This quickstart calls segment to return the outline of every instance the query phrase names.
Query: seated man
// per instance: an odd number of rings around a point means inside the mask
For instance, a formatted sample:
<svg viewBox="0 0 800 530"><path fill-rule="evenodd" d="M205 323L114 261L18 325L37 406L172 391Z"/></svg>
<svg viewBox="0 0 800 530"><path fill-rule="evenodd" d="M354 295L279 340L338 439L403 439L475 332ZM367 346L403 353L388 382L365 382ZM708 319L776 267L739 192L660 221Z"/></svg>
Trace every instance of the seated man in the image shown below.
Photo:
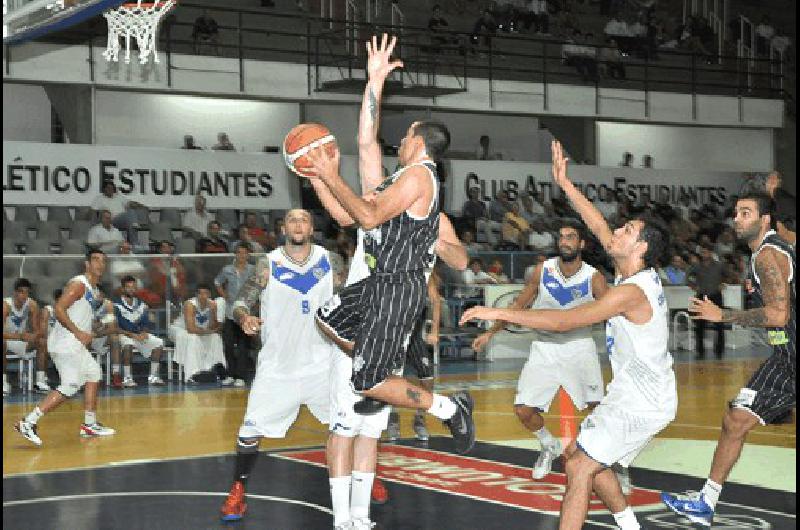
<svg viewBox="0 0 800 530"><path fill-rule="evenodd" d="M229 253L228 243L222 236L220 223L215 220L208 222L207 235L198 241L196 247L196 251L199 253Z"/></svg>
<svg viewBox="0 0 800 530"><path fill-rule="evenodd" d="M98 247L107 253L115 254L125 239L119 229L112 224L112 214L110 210L105 209L100 212L100 222L96 225L92 226L88 233L87 240L87 244L93 246Z"/></svg>
<svg viewBox="0 0 800 530"><path fill-rule="evenodd" d="M511 211L505 214L501 229L502 237L504 243L512 245L520 249L524 248L531 232L531 228L527 220L520 215L519 203L514 202L511 207Z"/></svg>
<svg viewBox="0 0 800 530"><path fill-rule="evenodd" d="M194 53L199 53L201 46L206 44L213 45L214 53L218 55L218 47L219 31L217 22L209 15L208 10L203 10L202 15L195 20L193 27L192 37L194 44Z"/></svg>
<svg viewBox="0 0 800 530"><path fill-rule="evenodd" d="M184 303L182 313L170 327L169 332L175 343L175 361L182 366L189 385L195 383L194 376L200 372L213 370L216 365L226 366L222 340L218 332L220 328L220 320L217 316L217 302L211 299L211 288L209 284L202 283L197 286L196 295Z"/></svg>
<svg viewBox="0 0 800 530"><path fill-rule="evenodd" d="M18 355L32 357L38 341L39 331L39 311L38 304L30 296L32 285L30 281L25 278L20 278L15 281L13 295L3 299L3 394L8 395L11 390L6 373L6 360L8 352Z"/></svg>
<svg viewBox="0 0 800 530"><path fill-rule="evenodd" d="M119 341L123 352L124 374L122 386L127 387L136 387L137 385L132 376L131 361L134 346L143 356L150 358L150 374L147 382L152 385L164 385L164 381L159 376L159 363L163 350L163 340L146 331L151 325L148 315L149 307L135 296L137 286L135 278L127 276L121 279L122 295L113 303L119 330Z"/></svg>

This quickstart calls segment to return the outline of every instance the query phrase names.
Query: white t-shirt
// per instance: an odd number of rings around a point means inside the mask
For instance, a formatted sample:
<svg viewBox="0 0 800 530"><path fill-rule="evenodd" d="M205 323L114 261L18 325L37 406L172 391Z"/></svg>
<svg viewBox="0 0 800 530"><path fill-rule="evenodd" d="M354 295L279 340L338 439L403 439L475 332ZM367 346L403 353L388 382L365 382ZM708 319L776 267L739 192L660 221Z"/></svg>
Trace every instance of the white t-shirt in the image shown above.
<svg viewBox="0 0 800 530"><path fill-rule="evenodd" d="M207 235L208 223L215 219L213 217L208 211L203 211L204 215L199 215L194 208L185 214L182 224L184 228L188 228L203 235Z"/></svg>
<svg viewBox="0 0 800 530"><path fill-rule="evenodd" d="M537 249L548 250L552 249L555 241L553 235L549 232L532 232L529 237L529 244Z"/></svg>
<svg viewBox="0 0 800 530"><path fill-rule="evenodd" d="M98 224L90 228L87 238L87 243L91 245L100 245L103 251L107 253L117 253L120 243L124 242L124 237L116 227L112 226L107 230L102 224Z"/></svg>
<svg viewBox="0 0 800 530"><path fill-rule="evenodd" d="M91 209L97 211L106 210L110 211L112 217L116 217L125 211L128 201L116 194L110 198L102 194L91 203Z"/></svg>
<svg viewBox="0 0 800 530"><path fill-rule="evenodd" d="M479 282L484 283L497 283L486 271L480 271L476 274L469 268L463 271L463 282L468 285L473 285ZM473 289L462 289L460 295L462 297L480 297L483 291L479 288L475 288Z"/></svg>

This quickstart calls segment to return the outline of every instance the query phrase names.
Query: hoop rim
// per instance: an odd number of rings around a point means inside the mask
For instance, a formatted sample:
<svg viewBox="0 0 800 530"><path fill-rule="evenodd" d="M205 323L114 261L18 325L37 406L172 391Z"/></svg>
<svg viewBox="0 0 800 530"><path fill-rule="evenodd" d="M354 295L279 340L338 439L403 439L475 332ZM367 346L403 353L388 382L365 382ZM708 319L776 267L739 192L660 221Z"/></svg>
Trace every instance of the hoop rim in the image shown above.
<svg viewBox="0 0 800 530"><path fill-rule="evenodd" d="M163 5L169 3L169 0L155 0L157 1L140 2L142 3L132 2L127 2L120 5L116 8L136 9L134 8L152 8L156 6ZM172 0L172 7L178 4L178 0Z"/></svg>

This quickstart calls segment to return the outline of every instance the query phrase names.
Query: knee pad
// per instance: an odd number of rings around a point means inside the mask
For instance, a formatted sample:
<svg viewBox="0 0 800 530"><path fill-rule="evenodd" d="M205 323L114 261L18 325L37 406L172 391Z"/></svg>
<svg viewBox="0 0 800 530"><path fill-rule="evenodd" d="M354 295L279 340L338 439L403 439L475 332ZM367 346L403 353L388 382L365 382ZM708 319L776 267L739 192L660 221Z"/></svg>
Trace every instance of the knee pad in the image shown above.
<svg viewBox="0 0 800 530"><path fill-rule="evenodd" d="M239 436L237 439L236 447L238 453L256 453L259 447L260 439L258 438L243 437Z"/></svg>

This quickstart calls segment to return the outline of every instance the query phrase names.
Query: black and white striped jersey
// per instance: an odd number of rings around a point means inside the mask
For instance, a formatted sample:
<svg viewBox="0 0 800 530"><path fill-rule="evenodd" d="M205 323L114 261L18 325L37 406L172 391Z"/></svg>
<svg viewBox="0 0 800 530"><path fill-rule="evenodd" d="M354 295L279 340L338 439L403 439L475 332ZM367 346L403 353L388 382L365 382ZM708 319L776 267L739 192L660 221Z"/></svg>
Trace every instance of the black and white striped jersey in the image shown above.
<svg viewBox="0 0 800 530"><path fill-rule="evenodd" d="M408 167L423 166L429 171L434 187L433 197L427 217L415 218L406 211L371 230L365 231L364 246L366 260L372 273L385 274L416 271L422 272L431 266L435 257L434 253L435 243L438 237L439 227L438 181L435 164L430 160L402 167L386 179L376 188L376 192L381 193L394 183Z"/></svg>
<svg viewBox="0 0 800 530"><path fill-rule="evenodd" d="M763 296L760 280L755 268L756 258L759 252L767 246L772 247L788 257L790 261L789 280L790 302L789 308L790 314L786 325L782 327L775 327L767 328L768 340L772 346L774 354L789 360L793 365L796 359L796 309L795 286L795 272L796 258L794 248L787 242L778 236L775 231L770 230L765 236L760 245L753 254L751 260L750 274L754 291L753 300L757 307L763 307Z"/></svg>

